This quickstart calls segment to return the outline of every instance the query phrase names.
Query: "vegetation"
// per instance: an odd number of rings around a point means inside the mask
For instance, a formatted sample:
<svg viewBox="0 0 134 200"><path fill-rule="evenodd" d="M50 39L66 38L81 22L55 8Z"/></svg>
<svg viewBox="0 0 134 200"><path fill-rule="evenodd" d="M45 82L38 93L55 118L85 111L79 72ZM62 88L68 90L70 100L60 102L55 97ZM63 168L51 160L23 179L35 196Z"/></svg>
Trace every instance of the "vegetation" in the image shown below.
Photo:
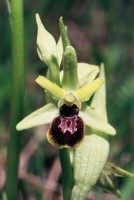
<svg viewBox="0 0 134 200"><path fill-rule="evenodd" d="M0 174L2 174L0 184L1 197L4 196L6 161L10 151L7 151L7 145L12 123L16 124L20 120L23 111L25 116L31 112L44 104L44 96L41 90L34 83L34 79L39 75L46 75L47 67L40 61L36 52L36 33L35 12L40 13L43 23L51 33L54 33L54 37L58 40L59 32L58 25L59 17L63 16L64 20L67 25L70 39L77 52L79 62L86 62L98 65L102 62L105 62L107 85L107 105L109 121L117 129L117 135L111 139L111 148L109 160L127 170L134 172L134 147L133 142L134 136L134 129L133 125L134 117L134 92L133 88L134 82L134 61L133 56L134 48L133 1L116 1L97 0L93 2L85 0L84 3L80 1L60 0L57 1L51 0L36 2L37 1L24 1L24 25L25 55L25 63L24 65L26 74L25 85L25 95L23 95L23 88L19 91L24 98L24 109L22 109L22 103L19 101L21 110L13 112L13 118L9 110L12 110L13 104L17 103L18 100L13 100L17 94L15 90L11 87L12 78L11 77L12 66L11 61L11 51L12 29L10 29L9 17L9 13L7 9L7 5L1 1L0 5L1 15L0 20L1 28L0 33L1 37L0 60L0 138ZM60 169L58 159L58 151L48 144L44 137L44 126L32 130L26 131L29 134L23 133L20 138L19 132L17 138L18 143L13 135L14 145L15 148L20 148L19 185L19 197L25 199L31 198L40 199L60 199ZM133 189L134 180L129 178L119 178L118 184L122 192L123 199L133 199L134 194ZM108 198L104 193L101 198L98 189L91 198L101 199ZM13 74L15 78L20 71L19 62L19 56L16 56L16 61L18 58L18 65L14 70ZM8 165L8 174L14 175L10 171L14 158L13 154ZM54 185L50 184L50 179L58 184ZM13 150L13 153L19 154L19 150ZM16 86L20 87L17 80ZM24 77L22 75L22 83ZM23 56L22 50L21 55Z"/></svg>

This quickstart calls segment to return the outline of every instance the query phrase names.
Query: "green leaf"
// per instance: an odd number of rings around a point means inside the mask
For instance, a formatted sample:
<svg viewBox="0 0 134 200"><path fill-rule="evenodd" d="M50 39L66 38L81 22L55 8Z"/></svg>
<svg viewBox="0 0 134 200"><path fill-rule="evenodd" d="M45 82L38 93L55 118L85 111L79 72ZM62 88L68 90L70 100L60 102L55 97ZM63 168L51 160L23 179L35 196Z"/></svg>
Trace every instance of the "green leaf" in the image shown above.
<svg viewBox="0 0 134 200"><path fill-rule="evenodd" d="M83 105L79 115L81 116L87 126L92 128L93 130L97 131L102 132L109 135L115 135L116 133L115 129L109 124L108 125L107 120L106 122L102 116L97 113L85 104L86 105Z"/></svg>
<svg viewBox="0 0 134 200"><path fill-rule="evenodd" d="M78 76L80 87L82 87L88 83L92 82L98 73L99 71L99 67L95 65L91 65L86 63L78 63Z"/></svg>
<svg viewBox="0 0 134 200"><path fill-rule="evenodd" d="M18 131L31 128L37 126L49 123L51 123L54 118L58 113L58 111L57 107L53 104L50 103L37 110L32 113L26 117L20 122L17 124L16 128Z"/></svg>

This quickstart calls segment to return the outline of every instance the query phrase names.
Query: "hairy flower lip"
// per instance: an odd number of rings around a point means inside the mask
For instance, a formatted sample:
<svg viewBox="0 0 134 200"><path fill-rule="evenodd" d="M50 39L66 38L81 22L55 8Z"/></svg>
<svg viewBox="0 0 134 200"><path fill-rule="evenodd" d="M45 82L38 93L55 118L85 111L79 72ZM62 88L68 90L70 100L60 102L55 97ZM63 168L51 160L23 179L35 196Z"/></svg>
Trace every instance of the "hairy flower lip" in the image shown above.
<svg viewBox="0 0 134 200"><path fill-rule="evenodd" d="M81 117L78 116L79 112L79 111L78 107L74 104L72 106L64 104L60 108L60 113L52 122L49 130L47 134L48 141L54 146L57 147L57 146L60 148L65 147L65 146L69 148L74 148L80 144L83 140L84 136L84 132L85 128L84 127L84 123Z"/></svg>
<svg viewBox="0 0 134 200"><path fill-rule="evenodd" d="M84 138L84 132L85 128L84 127L84 123L82 119L78 116L76 115L69 117L65 117L61 115L57 117L52 121L49 131L47 133L47 138L50 143L55 147L61 148L65 147L73 149L77 147L77 146L81 144Z"/></svg>

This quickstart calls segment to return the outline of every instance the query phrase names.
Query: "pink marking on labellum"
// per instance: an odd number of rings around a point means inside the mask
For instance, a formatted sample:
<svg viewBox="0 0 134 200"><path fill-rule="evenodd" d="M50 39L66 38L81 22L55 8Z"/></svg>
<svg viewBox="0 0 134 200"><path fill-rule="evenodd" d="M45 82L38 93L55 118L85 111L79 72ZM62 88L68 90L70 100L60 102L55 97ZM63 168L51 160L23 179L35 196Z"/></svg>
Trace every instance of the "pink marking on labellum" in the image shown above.
<svg viewBox="0 0 134 200"><path fill-rule="evenodd" d="M57 144L59 147L60 145L63 146L74 147L78 145L83 140L84 136L84 123L81 117L78 116L79 110L76 105L71 106L67 106L65 103L60 109L60 115L55 118L52 123L49 132L49 139L50 137L53 142L51 143Z"/></svg>
<svg viewBox="0 0 134 200"><path fill-rule="evenodd" d="M58 127L61 128L61 132L66 133L68 130L72 135L76 130L77 132L77 116L75 115L76 116L68 117L63 117L59 118L61 119L61 122Z"/></svg>

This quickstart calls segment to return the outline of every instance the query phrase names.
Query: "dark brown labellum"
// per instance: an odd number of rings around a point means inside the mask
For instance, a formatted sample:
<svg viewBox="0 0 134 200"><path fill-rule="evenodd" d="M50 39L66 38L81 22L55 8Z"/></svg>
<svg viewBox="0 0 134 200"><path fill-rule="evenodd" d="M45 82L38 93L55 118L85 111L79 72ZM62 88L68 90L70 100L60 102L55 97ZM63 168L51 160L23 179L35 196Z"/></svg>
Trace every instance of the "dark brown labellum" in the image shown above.
<svg viewBox="0 0 134 200"><path fill-rule="evenodd" d="M55 146L60 148L63 147L68 147L73 148L77 146L83 140L84 136L84 123L82 119L78 116L79 110L76 105L71 106L67 106L65 103L60 109L60 115L54 119L51 125L48 135L48 140Z"/></svg>

